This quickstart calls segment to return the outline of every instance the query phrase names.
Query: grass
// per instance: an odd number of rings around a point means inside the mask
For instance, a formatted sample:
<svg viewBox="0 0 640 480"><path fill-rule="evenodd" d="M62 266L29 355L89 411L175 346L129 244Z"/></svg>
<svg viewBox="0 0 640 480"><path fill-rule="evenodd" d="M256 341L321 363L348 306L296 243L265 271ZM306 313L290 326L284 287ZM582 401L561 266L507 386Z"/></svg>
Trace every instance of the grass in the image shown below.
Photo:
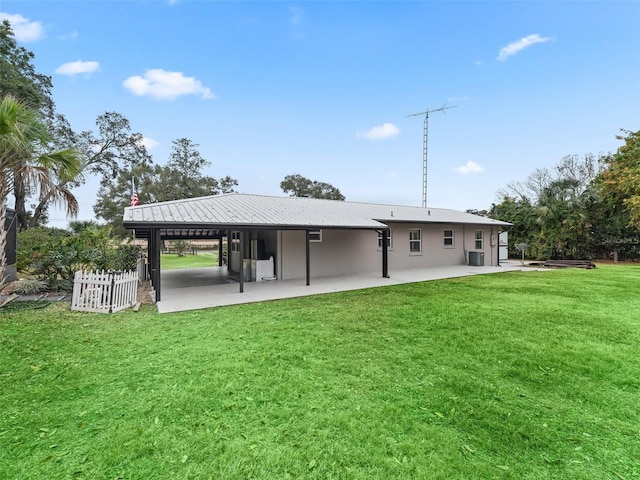
<svg viewBox="0 0 640 480"><path fill-rule="evenodd" d="M591 271L576 269L548 272L516 272L397 286L158 316L152 307L110 315L72 313L61 303L39 310L0 313L0 478L5 479L249 479L640 479L640 298L637 294L640 266L603 266Z"/></svg>
<svg viewBox="0 0 640 480"><path fill-rule="evenodd" d="M162 270L209 267L214 266L218 266L218 257L217 253L203 251L199 251L197 255L189 255L179 256L176 254L161 254L161 266Z"/></svg>

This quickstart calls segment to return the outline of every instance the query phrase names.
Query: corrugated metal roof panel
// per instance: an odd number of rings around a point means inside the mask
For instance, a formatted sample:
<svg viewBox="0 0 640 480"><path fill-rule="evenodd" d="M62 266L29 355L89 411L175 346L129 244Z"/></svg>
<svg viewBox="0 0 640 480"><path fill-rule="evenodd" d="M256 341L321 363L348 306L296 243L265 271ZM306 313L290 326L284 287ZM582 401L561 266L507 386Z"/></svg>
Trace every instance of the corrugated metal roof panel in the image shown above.
<svg viewBox="0 0 640 480"><path fill-rule="evenodd" d="M129 207L125 208L124 217L125 228L135 228L136 224L180 224L268 226L311 228L384 228L386 223L439 223L489 225L507 226L511 224L455 210L392 205L350 202L294 197L281 197L233 193L228 194Z"/></svg>

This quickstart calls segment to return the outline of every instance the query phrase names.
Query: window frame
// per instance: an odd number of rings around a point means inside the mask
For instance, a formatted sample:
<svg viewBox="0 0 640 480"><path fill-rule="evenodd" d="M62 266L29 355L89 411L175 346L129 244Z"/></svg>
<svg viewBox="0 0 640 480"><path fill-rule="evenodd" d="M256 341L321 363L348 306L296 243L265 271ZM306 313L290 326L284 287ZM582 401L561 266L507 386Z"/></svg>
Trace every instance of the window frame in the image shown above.
<svg viewBox="0 0 640 480"><path fill-rule="evenodd" d="M240 232L238 231L232 231L231 234L230 251L233 252L239 252L240 250Z"/></svg>
<svg viewBox="0 0 640 480"><path fill-rule="evenodd" d="M421 236L422 229L409 229L409 255L417 255L422 254L422 234ZM417 241L418 246L418 250L414 250L413 247L416 243ZM412 238L412 234L417 233L419 238Z"/></svg>
<svg viewBox="0 0 640 480"><path fill-rule="evenodd" d="M455 248L455 230L453 229L444 229L443 234L443 247L446 248ZM447 232L450 232L450 235L447 235ZM447 241L450 240L449 244L448 245Z"/></svg>
<svg viewBox="0 0 640 480"><path fill-rule="evenodd" d="M315 230L309 230L309 242L312 243L318 243L322 242L323 235L322 230L323 229L317 229Z"/></svg>
<svg viewBox="0 0 640 480"><path fill-rule="evenodd" d="M484 248L484 231L482 230L475 230L474 237L474 244L475 250L483 250Z"/></svg>

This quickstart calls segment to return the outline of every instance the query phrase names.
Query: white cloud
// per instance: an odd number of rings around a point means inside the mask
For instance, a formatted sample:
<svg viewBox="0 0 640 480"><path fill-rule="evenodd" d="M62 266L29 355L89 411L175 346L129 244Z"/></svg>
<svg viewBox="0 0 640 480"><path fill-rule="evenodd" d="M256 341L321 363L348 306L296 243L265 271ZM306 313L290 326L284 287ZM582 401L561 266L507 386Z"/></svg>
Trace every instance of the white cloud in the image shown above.
<svg viewBox="0 0 640 480"><path fill-rule="evenodd" d="M63 40L77 40L78 36L79 38L79 33L75 30L69 34L60 36L60 39Z"/></svg>
<svg viewBox="0 0 640 480"><path fill-rule="evenodd" d="M385 124L371 128L369 131L363 133L361 132L357 132L357 136L366 138L370 140L377 140L386 139L397 136L399 134L399 130L396 126L391 123L385 123Z"/></svg>
<svg viewBox="0 0 640 480"><path fill-rule="evenodd" d="M159 142L154 139L146 137L143 137L141 143L147 150L151 150L159 145Z"/></svg>
<svg viewBox="0 0 640 480"><path fill-rule="evenodd" d="M216 97L208 87L204 87L201 82L193 77L185 77L182 72L178 72L166 71L162 69L150 69L145 72L144 77L138 76L134 76L130 77L123 82L124 87L131 91L134 94L140 96L149 96L159 99L174 99L181 95L200 94L202 99L211 99Z"/></svg>
<svg viewBox="0 0 640 480"><path fill-rule="evenodd" d="M304 19L304 11L302 8L294 6L290 6L289 8L290 16L290 21L293 26L297 26L301 25Z"/></svg>
<svg viewBox="0 0 640 480"><path fill-rule="evenodd" d="M498 61L505 61L508 57L516 54L526 48L538 43L544 43L549 41L552 39L549 37L542 37L538 34L532 34L517 41L509 44L501 49L497 58Z"/></svg>
<svg viewBox="0 0 640 480"><path fill-rule="evenodd" d="M31 21L19 14L9 14L4 12L0 12L0 20L8 19L15 36L16 40L23 42L30 42L39 40L45 38L45 32L42 23L38 21Z"/></svg>
<svg viewBox="0 0 640 480"><path fill-rule="evenodd" d="M468 161L465 165L455 168L456 172L464 175L471 174L479 173L485 170L484 169L484 168L472 161Z"/></svg>
<svg viewBox="0 0 640 480"><path fill-rule="evenodd" d="M79 61L65 63L56 69L55 72L56 73L64 75L73 76L79 74L90 74L99 71L100 66L98 62L94 61L87 61L77 60Z"/></svg>

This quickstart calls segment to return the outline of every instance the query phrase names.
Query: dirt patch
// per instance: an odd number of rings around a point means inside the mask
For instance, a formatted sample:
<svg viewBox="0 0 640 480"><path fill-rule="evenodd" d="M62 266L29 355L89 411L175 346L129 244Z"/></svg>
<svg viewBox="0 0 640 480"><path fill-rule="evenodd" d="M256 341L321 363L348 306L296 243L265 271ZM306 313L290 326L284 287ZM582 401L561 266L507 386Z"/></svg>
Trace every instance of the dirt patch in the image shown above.
<svg viewBox="0 0 640 480"><path fill-rule="evenodd" d="M15 280L17 281L9 282L10 283L4 285L0 291L0 295L9 295L14 293L18 293L18 288L20 283L19 280Z"/></svg>
<svg viewBox="0 0 640 480"><path fill-rule="evenodd" d="M151 294L152 290L151 284L148 280L144 282L138 282L137 297L137 301L145 305L151 305L155 304L155 298Z"/></svg>

